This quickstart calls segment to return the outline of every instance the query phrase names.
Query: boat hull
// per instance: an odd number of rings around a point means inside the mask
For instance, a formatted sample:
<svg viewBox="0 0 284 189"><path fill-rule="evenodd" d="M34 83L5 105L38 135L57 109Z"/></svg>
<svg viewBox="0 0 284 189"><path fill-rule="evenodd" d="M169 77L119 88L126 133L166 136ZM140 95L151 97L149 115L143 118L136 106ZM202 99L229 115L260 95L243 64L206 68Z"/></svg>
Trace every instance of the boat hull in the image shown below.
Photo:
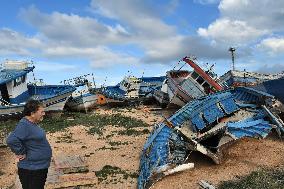
<svg viewBox="0 0 284 189"><path fill-rule="evenodd" d="M45 107L45 111L48 113L49 112L58 112L62 111L64 107L66 102L71 95L75 90L75 87L71 86L58 86L54 85L48 86L29 86L29 92L30 96L29 99L33 99L41 101ZM25 102L19 104L1 105L0 108L0 119L8 119L12 117L18 117L22 116L22 112L24 108Z"/></svg>
<svg viewBox="0 0 284 189"><path fill-rule="evenodd" d="M86 112L95 107L99 105L103 105L106 104L106 99L104 95L99 94L95 94L87 93L89 94L79 96L74 98L70 98L70 100L66 103L66 107L71 110L74 111L86 111Z"/></svg>
<svg viewBox="0 0 284 189"><path fill-rule="evenodd" d="M191 153L196 151L212 159L217 164L223 163L225 157L224 154L230 145L241 138L248 137L261 139L267 137L272 130L272 123L276 124L275 126L280 137L284 135L284 123L266 107L272 108L273 105L268 106L269 102L273 102L275 97L267 93L249 88L236 88L238 89L219 92L203 97L192 100L169 117L160 122L155 124L154 128L143 147L140 159L139 173L137 189L148 189L156 182L166 176L184 170L194 168L188 163L188 159L195 160L190 158ZM247 107L253 108L248 111Z"/></svg>

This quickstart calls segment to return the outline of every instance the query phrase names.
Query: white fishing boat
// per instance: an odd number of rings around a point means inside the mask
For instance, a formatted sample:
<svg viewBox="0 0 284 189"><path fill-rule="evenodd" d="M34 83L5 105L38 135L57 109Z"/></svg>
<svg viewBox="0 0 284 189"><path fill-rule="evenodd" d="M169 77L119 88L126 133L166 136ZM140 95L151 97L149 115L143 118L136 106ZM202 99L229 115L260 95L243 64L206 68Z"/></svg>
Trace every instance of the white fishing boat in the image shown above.
<svg viewBox="0 0 284 189"><path fill-rule="evenodd" d="M78 89L74 92L72 94L71 98L69 98L66 104L66 109L73 111L80 111L87 112L92 109L100 105L102 105L106 104L106 100L105 96L101 94L97 94L93 88L94 88L94 84L93 84L86 79L84 79L84 83L83 86L78 87ZM79 88L82 87L81 89Z"/></svg>
<svg viewBox="0 0 284 189"><path fill-rule="evenodd" d="M186 57L182 60L189 65L194 69L192 72L185 70L174 70L168 71L166 75L167 79L166 83L168 87L167 90L169 98L169 105L173 105L182 107L188 102L198 97L204 96L217 91L222 90L222 86L217 83L213 78L210 72L206 72L202 69L196 64L194 58Z"/></svg>

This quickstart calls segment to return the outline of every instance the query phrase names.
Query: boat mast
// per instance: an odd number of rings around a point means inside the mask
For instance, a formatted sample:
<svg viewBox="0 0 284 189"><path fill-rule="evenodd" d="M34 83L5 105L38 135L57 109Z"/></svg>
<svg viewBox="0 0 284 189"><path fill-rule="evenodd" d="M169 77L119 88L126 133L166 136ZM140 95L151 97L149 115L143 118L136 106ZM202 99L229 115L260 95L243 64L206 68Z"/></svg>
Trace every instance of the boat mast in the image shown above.
<svg viewBox="0 0 284 189"><path fill-rule="evenodd" d="M232 70L235 71L235 67L234 56L234 52L236 49L232 47L230 47L229 50L231 52L232 60Z"/></svg>
<svg viewBox="0 0 284 189"><path fill-rule="evenodd" d="M183 60L185 62L191 66L198 74L212 86L218 91L222 90L223 89L222 86L221 86L206 73L189 57L184 57Z"/></svg>

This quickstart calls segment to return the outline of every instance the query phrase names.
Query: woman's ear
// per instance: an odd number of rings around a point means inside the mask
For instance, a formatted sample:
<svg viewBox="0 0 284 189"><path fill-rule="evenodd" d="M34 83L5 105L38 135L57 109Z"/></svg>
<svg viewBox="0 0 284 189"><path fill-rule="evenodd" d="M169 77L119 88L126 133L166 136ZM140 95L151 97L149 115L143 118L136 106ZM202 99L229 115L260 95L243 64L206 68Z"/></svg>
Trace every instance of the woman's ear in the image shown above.
<svg viewBox="0 0 284 189"><path fill-rule="evenodd" d="M35 115L35 112L31 112L31 115L30 115L33 119Z"/></svg>

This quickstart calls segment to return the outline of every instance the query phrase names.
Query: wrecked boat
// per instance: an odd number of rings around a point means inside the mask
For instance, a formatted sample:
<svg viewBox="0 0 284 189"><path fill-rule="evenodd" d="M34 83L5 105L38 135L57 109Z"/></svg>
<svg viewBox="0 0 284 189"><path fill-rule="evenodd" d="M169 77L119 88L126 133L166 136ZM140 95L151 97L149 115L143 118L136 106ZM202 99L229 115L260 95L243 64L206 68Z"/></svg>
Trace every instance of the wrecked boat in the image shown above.
<svg viewBox="0 0 284 189"><path fill-rule="evenodd" d="M71 95L71 96L66 103L65 109L71 111L78 111L87 112L96 107L102 105L106 104L106 99L104 95L96 93L95 89L95 85L94 82L90 82L88 79L84 78L85 79L81 78L76 80L76 91L74 91Z"/></svg>
<svg viewBox="0 0 284 189"><path fill-rule="evenodd" d="M228 88L230 87L247 86L256 86L266 81L280 79L278 78L284 77L284 71L283 73L273 74L265 74L254 72L243 71L235 70L230 70L224 74L220 77L220 83L221 83Z"/></svg>
<svg viewBox="0 0 284 189"><path fill-rule="evenodd" d="M153 95L154 98L158 104L159 105L163 108L166 108L168 105L170 101L169 100L168 89L167 80L166 78L163 82L161 87L160 90L154 90Z"/></svg>
<svg viewBox="0 0 284 189"><path fill-rule="evenodd" d="M75 89L75 86L65 85L42 85L38 86L34 84L27 84L27 74L33 71L35 67L33 66L29 67L29 63L22 61L6 61L4 64L4 69L1 70L0 75L0 119L6 119L12 116L19 116L22 112L26 101L31 98L34 99L39 100L46 106L45 110L48 112L53 112L62 111L65 104L67 100Z"/></svg>
<svg viewBox="0 0 284 189"><path fill-rule="evenodd" d="M280 137L284 135L284 126L283 122L274 112L274 105L277 101L274 96L264 92L249 88L236 88L238 89L219 92L192 100L167 119L155 125L155 128L148 138L142 150L140 162L140 172L138 180L138 189L149 188L160 179L168 175L194 167L194 163L187 161L192 151L197 151L211 158L217 164L222 163L224 150L231 144L241 138L246 137L264 138L270 133L272 129L276 130Z"/></svg>
<svg viewBox="0 0 284 189"><path fill-rule="evenodd" d="M73 93L66 103L65 109L72 111L78 111L87 112L96 107L100 105L102 105L106 104L106 99L104 95L100 94L95 94L88 92L81 92L77 93Z"/></svg>
<svg viewBox="0 0 284 189"><path fill-rule="evenodd" d="M169 97L169 105L175 105L181 107L193 99L207 95L223 89L221 85L217 83L213 77L214 73L210 71L205 71L198 66L194 58L188 57L184 57L182 60L187 64L191 66L194 70L190 72L186 70L174 70L168 71L166 75L168 88L167 92Z"/></svg>
<svg viewBox="0 0 284 189"><path fill-rule="evenodd" d="M103 87L99 89L97 89L97 92L102 94L107 97L107 103L116 103L123 102L121 103L130 102L141 102L149 100L153 98L153 92L160 89L165 78L164 76L158 77L145 77L139 78L132 76L127 76L119 83L115 86L111 86Z"/></svg>
<svg viewBox="0 0 284 189"><path fill-rule="evenodd" d="M269 80L262 83L258 85L253 87L254 88L261 91L274 95L275 97L283 103L284 103L284 76L278 79Z"/></svg>

